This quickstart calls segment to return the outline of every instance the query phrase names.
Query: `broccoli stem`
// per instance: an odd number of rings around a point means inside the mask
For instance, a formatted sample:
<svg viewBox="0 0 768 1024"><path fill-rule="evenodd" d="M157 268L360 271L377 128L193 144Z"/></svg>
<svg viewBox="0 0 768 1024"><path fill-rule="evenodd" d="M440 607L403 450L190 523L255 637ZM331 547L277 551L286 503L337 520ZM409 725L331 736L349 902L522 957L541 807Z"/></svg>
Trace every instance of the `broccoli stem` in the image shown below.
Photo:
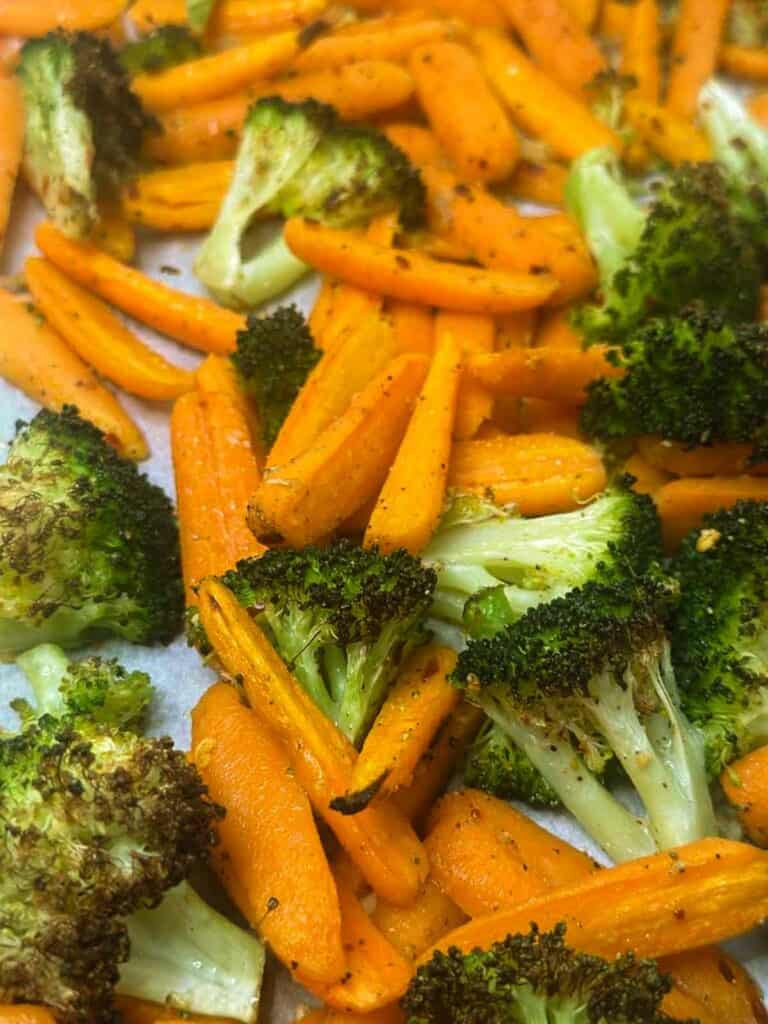
<svg viewBox="0 0 768 1024"><path fill-rule="evenodd" d="M139 911L126 920L131 946L130 958L121 968L117 990L120 994L171 1006L183 1012L231 1018L250 1024L257 1018L265 955L263 947L256 937L238 927L205 903L186 882L168 892L159 906L153 909Z"/></svg>
<svg viewBox="0 0 768 1024"><path fill-rule="evenodd" d="M715 158L737 182L748 179L755 164L763 172L768 171L768 134L751 116L742 102L717 82L711 81L701 90L699 103L702 123L711 143Z"/></svg>
<svg viewBox="0 0 768 1024"><path fill-rule="evenodd" d="M57 715L63 708L63 702L60 691L60 686L69 668L69 660L61 648L54 644L45 643L32 648L21 654L17 659L17 663L25 674L32 689L36 700L36 711L40 714Z"/></svg>
<svg viewBox="0 0 768 1024"><path fill-rule="evenodd" d="M242 282L239 289L240 300L249 306L257 306L284 293L309 272L309 266L294 255L285 242L282 229L262 247L257 255L244 263L242 269Z"/></svg>

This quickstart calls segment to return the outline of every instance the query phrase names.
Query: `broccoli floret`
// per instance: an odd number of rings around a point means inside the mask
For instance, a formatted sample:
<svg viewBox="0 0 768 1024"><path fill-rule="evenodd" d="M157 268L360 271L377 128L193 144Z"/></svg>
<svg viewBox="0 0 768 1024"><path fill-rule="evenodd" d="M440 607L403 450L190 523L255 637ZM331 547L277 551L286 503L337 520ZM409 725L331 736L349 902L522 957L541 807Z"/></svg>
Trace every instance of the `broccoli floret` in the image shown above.
<svg viewBox="0 0 768 1024"><path fill-rule="evenodd" d="M245 559L221 578L243 605L255 611L278 651L315 702L355 745L361 741L376 714L397 671L410 651L428 638L422 624L435 587L435 574L402 549L384 556L376 548L364 549L341 539L324 548L271 549L258 558Z"/></svg>
<svg viewBox="0 0 768 1024"><path fill-rule="evenodd" d="M130 88L129 78L110 42L85 32L70 34L56 32L27 42L22 51L18 71L24 99L25 115L24 169L28 181L40 197L50 218L67 234L76 237L87 236L98 221L98 200L114 195L138 169L144 132L156 125Z"/></svg>
<svg viewBox="0 0 768 1024"><path fill-rule="evenodd" d="M644 578L603 584L593 582L528 611L518 622L492 638L471 641L459 658L452 678L524 752L587 831L617 861L649 853L655 843L663 850L716 832L705 768L702 739L681 712L664 626L677 591L672 582L655 571ZM632 816L595 776L614 755L645 804L649 826Z"/></svg>
<svg viewBox="0 0 768 1024"><path fill-rule="evenodd" d="M298 393L322 354L315 345L304 316L295 306L281 307L267 317L249 316L246 329L237 333L237 350L231 357L248 391L254 395L258 409L263 442L267 448L271 447Z"/></svg>
<svg viewBox="0 0 768 1024"><path fill-rule="evenodd" d="M54 642L67 648L102 635L115 634L134 643L167 643L180 631L183 602L177 525L169 498L108 444L103 434L68 407L60 413L41 410L28 425L20 424L5 465L0 467L0 658L13 655L39 643Z"/></svg>
<svg viewBox="0 0 768 1024"><path fill-rule="evenodd" d="M654 505L648 498L631 492L628 480L621 480L593 501L573 512L530 518L520 517L476 499L460 498L448 512L422 559L436 570L438 582L431 613L436 618L461 625L473 636L490 636L516 620L530 608L592 580L603 580L644 571L661 553L660 529Z"/></svg>
<svg viewBox="0 0 768 1024"><path fill-rule="evenodd" d="M178 65L201 56L202 48L199 42L184 25L169 24L161 26L147 36L124 45L118 52L119 61L127 73L133 77L141 73L156 73Z"/></svg>
<svg viewBox="0 0 768 1024"><path fill-rule="evenodd" d="M723 173L713 164L685 165L676 169L657 187L648 212L636 204L621 175L616 155L602 148L588 152L573 164L566 188L567 205L580 224L598 266L603 304L581 308L575 320L587 343L619 342L649 316L673 313L699 299L734 321L755 319L758 310L761 269L757 253L740 219L736 216Z"/></svg>
<svg viewBox="0 0 768 1024"><path fill-rule="evenodd" d="M402 1002L408 1024L515 1024L522 1021L558 1024L672 1024L672 1019L661 1011L662 999L672 988L671 978L661 974L656 961L636 959L631 953L611 960L574 951L566 944L564 924L542 934L534 923L529 933L512 935L484 950L476 949L466 955L454 946L446 952L437 952L418 969Z"/></svg>
<svg viewBox="0 0 768 1024"><path fill-rule="evenodd" d="M750 48L762 48L768 43L768 4L763 0L731 0L726 28L726 34L728 41L738 45Z"/></svg>
<svg viewBox="0 0 768 1024"><path fill-rule="evenodd" d="M676 316L656 319L627 336L620 350L614 351L614 361L626 371L621 378L601 378L590 384L580 423L586 434L605 441L650 434L694 447L727 440L751 443L755 460L768 456L768 328L758 323L729 324L723 314L690 307Z"/></svg>
<svg viewBox="0 0 768 1024"><path fill-rule="evenodd" d="M464 781L467 786L477 788L503 799L518 799L538 808L555 809L562 806L558 795L535 767L526 754L516 746L495 723L488 721L484 725L468 752L464 773Z"/></svg>
<svg viewBox="0 0 768 1024"><path fill-rule="evenodd" d="M281 232L260 246L249 231L257 218L266 214L307 217L340 227L363 223L379 212L399 208L405 226L418 221L424 206L424 191L419 175L402 153L377 131L342 124L333 108L313 101L292 104L271 96L252 105L243 129L232 182L214 227L197 256L195 272L222 303L238 307L253 307L282 293L309 269L288 250Z"/></svg>
<svg viewBox="0 0 768 1024"><path fill-rule="evenodd" d="M672 565L681 585L681 600L675 616L671 651L687 715L705 734L709 771L716 777L731 761L768 742L768 504L743 500L733 507L706 517L702 527L690 533Z"/></svg>

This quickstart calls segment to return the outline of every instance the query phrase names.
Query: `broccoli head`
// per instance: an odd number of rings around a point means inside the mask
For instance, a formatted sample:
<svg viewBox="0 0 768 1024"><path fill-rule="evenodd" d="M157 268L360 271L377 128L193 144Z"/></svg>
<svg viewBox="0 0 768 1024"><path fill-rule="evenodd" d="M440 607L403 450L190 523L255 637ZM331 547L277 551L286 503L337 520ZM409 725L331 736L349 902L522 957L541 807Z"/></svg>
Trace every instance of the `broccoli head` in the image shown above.
<svg viewBox="0 0 768 1024"><path fill-rule="evenodd" d="M180 629L183 609L178 533L170 499L109 445L101 433L69 407L59 413L43 410L27 425L21 423L6 462L0 469L0 657L7 657L44 641L73 646L100 635L115 634L134 643L168 643Z"/></svg>
<svg viewBox="0 0 768 1024"><path fill-rule="evenodd" d="M265 215L302 216L341 227L363 224L382 211L399 209L405 226L418 222L424 207L424 192L420 177L404 155L381 134L373 130L342 124L333 108L310 100L291 104L274 96L256 101L245 119L232 182L213 228L199 253L194 267L199 277L221 302L237 307L253 307L282 293L309 269L289 251L280 232L261 245L252 230L255 221Z"/></svg>
<svg viewBox="0 0 768 1024"><path fill-rule="evenodd" d="M706 517L702 528L694 530L685 541L672 566L681 586L681 599L675 615L672 642L673 659L687 714L705 735L708 765L713 776L717 776L731 761L768 742L768 504L743 500L733 507Z"/></svg>
<svg viewBox="0 0 768 1024"><path fill-rule="evenodd" d="M565 924L543 933L533 924L529 933L512 935L485 950L477 949L465 954L455 947L435 953L428 962L419 967L402 1002L408 1024L516 1024L523 1021L559 1024L672 1024L672 1019L661 1011L662 999L672 989L671 979L660 972L656 961L636 959L631 953L612 960L577 952L566 945Z"/></svg>
<svg viewBox="0 0 768 1024"><path fill-rule="evenodd" d="M66 233L77 238L87 236L98 221L98 201L116 193L138 169L144 133L156 123L143 109L138 97L131 91L129 77L108 40L85 32L70 34L56 32L27 42L22 51L18 71L24 99L25 115L24 166L26 177L41 199L49 216Z"/></svg>
<svg viewBox="0 0 768 1024"><path fill-rule="evenodd" d="M199 42L186 26L175 24L160 25L161 26L142 38L125 44L118 52L118 59L127 73L133 76L143 73L157 73L196 58L202 55L202 48Z"/></svg>
<svg viewBox="0 0 768 1024"><path fill-rule="evenodd" d="M613 352L614 361L626 371L620 378L601 378L590 384L580 423L587 434L605 441L650 434L694 447L722 441L751 442L755 460L768 457L768 327L758 323L730 324L722 313L691 307L672 317L654 319L627 336L620 350Z"/></svg>
<svg viewBox="0 0 768 1024"><path fill-rule="evenodd" d="M297 395L311 371L320 359L321 353L315 345L303 314L294 306L281 307L268 316L249 316L246 328L237 333L237 348L232 360L247 390L254 396L258 410L263 442L267 448L271 447Z"/></svg>
<svg viewBox="0 0 768 1024"><path fill-rule="evenodd" d="M427 638L422 623L431 600L435 582L434 573L402 549L383 556L376 548L364 549L342 539L325 548L271 549L258 558L246 559L221 578L244 606L255 611L280 654L316 703L356 745L362 740L386 695L389 686L408 653Z"/></svg>
<svg viewBox="0 0 768 1024"><path fill-rule="evenodd" d="M561 802L556 792L535 767L528 756L492 721L487 721L469 749L464 769L464 781L467 786L477 788L503 799L514 799L523 801L535 807L553 809L561 807Z"/></svg>

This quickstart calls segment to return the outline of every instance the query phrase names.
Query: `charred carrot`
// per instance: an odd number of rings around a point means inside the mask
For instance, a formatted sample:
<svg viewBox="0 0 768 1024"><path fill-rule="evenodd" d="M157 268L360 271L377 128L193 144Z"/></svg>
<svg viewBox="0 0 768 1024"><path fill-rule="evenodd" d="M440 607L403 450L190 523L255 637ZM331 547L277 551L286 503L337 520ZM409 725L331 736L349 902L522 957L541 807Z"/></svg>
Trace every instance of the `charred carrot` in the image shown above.
<svg viewBox="0 0 768 1024"><path fill-rule="evenodd" d="M762 847L768 847L768 787L765 782L768 777L768 747L762 747L732 763L723 771L720 782L731 805L736 808L743 826L751 841Z"/></svg>
<svg viewBox="0 0 768 1024"><path fill-rule="evenodd" d="M682 478L671 481L660 488L654 496L662 525L665 544L669 550L675 549L685 535L700 524L704 516L719 509L732 507L741 499L753 499L759 501L768 501L768 478L742 475L732 477L716 476L704 478Z"/></svg>
<svg viewBox="0 0 768 1024"><path fill-rule="evenodd" d="M0 149L0 246L4 239L10 213L11 203L21 160L24 129L24 118L21 95L17 79L13 77L0 77L0 122L3 126L2 145Z"/></svg>
<svg viewBox="0 0 768 1024"><path fill-rule="evenodd" d="M729 6L729 0L681 0L671 50L670 67L666 103L673 112L683 117L691 117L695 114L700 90L713 73L716 67L722 32Z"/></svg>

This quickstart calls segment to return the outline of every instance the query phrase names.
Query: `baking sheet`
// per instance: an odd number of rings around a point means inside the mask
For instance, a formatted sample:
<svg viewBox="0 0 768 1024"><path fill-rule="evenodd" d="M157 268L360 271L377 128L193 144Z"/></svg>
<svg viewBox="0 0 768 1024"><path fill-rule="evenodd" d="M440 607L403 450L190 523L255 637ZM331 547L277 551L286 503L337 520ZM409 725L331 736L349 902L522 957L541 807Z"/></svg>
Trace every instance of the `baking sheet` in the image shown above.
<svg viewBox="0 0 768 1024"><path fill-rule="evenodd" d="M151 675L157 694L150 721L150 733L171 735L182 748L189 746L189 711L215 677L181 637L165 648L145 648L117 641L99 643L82 652L118 658L128 669L142 669ZM190 268L200 239L190 235L173 239L163 236L144 235L139 241L137 264L142 270L178 289L192 293L205 294ZM120 393L120 399L145 432L152 456L141 466L150 478L173 496L174 490L168 423L170 404L148 402ZM21 189L15 200L4 256L0 262L0 274L18 274L26 256L34 252L33 231L43 212L30 193ZM267 977L260 1021L264 1024L290 1024L300 1004L312 1002L279 965L273 963ZM4 461L8 442L13 435L16 420L30 418L39 407L0 378L0 461ZM768 931L764 927L727 947L747 964L768 997ZM533 812L532 816L543 825L605 863L605 857L566 814L554 812ZM21 672L12 665L0 665L0 727L14 727L15 719L7 706L12 697L29 695ZM202 357L129 321L131 327L170 360L190 369L197 365ZM308 313L317 290L317 279L310 278L286 297Z"/></svg>

